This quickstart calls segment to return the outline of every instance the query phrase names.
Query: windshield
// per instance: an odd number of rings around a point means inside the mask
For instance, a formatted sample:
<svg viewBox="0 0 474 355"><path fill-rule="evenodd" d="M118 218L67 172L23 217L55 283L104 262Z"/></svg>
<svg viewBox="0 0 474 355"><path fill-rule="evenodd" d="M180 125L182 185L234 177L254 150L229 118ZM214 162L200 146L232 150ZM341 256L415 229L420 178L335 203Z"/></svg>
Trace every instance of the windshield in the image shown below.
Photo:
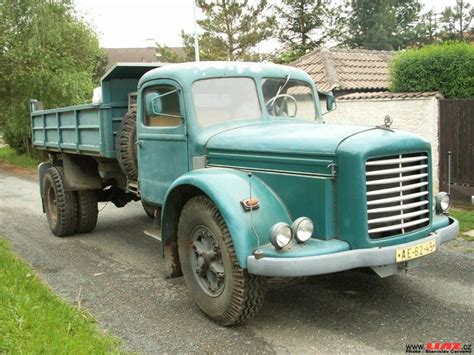
<svg viewBox="0 0 474 355"><path fill-rule="evenodd" d="M262 89L265 101L265 105L270 116L281 117L292 117L314 121L316 118L315 104L312 89L309 83L303 81L293 80L288 76L284 78L267 78L262 81Z"/></svg>
<svg viewBox="0 0 474 355"><path fill-rule="evenodd" d="M215 124L232 120L257 119L261 119L261 110L259 102L255 83L253 79L242 77L235 77L231 78L216 78L201 80L194 82L192 89L194 104L198 121L200 126L205 127Z"/></svg>

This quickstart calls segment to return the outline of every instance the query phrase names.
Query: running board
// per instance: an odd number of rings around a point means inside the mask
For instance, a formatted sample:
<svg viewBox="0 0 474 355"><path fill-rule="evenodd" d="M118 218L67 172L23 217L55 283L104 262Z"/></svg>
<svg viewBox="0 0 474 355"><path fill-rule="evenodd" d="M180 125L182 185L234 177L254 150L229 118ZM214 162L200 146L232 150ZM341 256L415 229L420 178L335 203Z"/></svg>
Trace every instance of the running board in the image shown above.
<svg viewBox="0 0 474 355"><path fill-rule="evenodd" d="M161 227L159 226L154 226L149 229L145 230L144 229L144 234L159 241L161 244L162 240L161 231Z"/></svg>

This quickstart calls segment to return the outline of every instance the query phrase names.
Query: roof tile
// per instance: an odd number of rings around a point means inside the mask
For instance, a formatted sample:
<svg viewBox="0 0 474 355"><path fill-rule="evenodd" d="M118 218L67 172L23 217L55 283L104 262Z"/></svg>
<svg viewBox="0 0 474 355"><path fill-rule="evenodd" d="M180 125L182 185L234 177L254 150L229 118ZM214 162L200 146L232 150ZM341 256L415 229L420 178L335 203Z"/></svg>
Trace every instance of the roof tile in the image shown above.
<svg viewBox="0 0 474 355"><path fill-rule="evenodd" d="M389 60L394 53L389 51L377 51L357 49L352 50L346 49L330 48L332 49L320 48L307 54L290 64L306 71L313 79L321 90L331 90L335 89L344 90L355 90L359 89L370 90L387 90L389 85Z"/></svg>

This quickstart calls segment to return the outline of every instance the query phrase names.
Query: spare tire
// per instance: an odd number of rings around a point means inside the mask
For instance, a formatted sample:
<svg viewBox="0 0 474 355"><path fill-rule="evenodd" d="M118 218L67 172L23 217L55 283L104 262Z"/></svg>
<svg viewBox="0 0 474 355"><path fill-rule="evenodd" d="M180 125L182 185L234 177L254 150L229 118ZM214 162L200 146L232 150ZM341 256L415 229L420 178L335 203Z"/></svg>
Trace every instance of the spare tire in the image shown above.
<svg viewBox="0 0 474 355"><path fill-rule="evenodd" d="M137 181L138 175L138 169L136 145L136 115L137 117L136 107L132 107L126 114L122 120L117 132L116 141L116 153L118 162L123 172L129 180Z"/></svg>

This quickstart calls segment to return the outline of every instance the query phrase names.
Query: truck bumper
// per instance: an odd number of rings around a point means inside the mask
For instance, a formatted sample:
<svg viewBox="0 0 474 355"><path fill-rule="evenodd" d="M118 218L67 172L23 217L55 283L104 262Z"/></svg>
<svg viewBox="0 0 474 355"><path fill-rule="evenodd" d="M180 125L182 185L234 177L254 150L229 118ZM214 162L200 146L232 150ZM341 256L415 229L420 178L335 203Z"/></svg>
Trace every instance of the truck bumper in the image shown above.
<svg viewBox="0 0 474 355"><path fill-rule="evenodd" d="M424 257L417 258L403 263L396 263L396 250L409 247L432 240L436 241L437 251L442 243L449 241L455 238L459 231L459 224L457 220L449 217L450 222L448 226L438 229L426 237L412 242L385 247L381 247L366 249L358 249L323 255L299 257L285 258L265 257L258 259L252 255L247 258L247 268L249 273L259 275L271 277L296 277L316 275L332 273L362 267L371 267L382 277L389 276L396 273L401 269L405 269L417 266Z"/></svg>

